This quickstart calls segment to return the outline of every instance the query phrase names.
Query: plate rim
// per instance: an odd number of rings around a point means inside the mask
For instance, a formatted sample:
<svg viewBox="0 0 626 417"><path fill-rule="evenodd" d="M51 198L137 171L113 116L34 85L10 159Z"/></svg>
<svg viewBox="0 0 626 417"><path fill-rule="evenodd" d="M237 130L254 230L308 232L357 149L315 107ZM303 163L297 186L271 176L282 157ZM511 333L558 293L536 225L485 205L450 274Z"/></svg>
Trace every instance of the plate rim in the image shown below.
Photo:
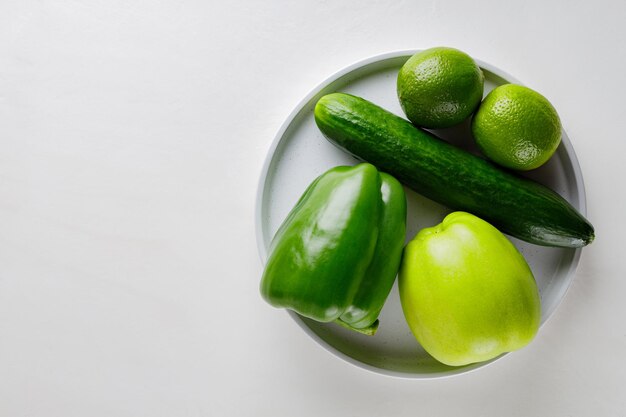
<svg viewBox="0 0 626 417"><path fill-rule="evenodd" d="M320 91L330 84L354 71L379 62L402 57L408 57L424 49L404 49L373 55L355 62L335 72L320 82L301 99L283 122L274 137L266 153L257 185L257 190L255 200L255 226L257 249L263 266L267 260L268 252L264 239L263 204L269 169L272 163L274 155L285 133L299 114ZM288 314L308 336L315 340L319 346L341 359L360 369L384 376L405 379L434 379L445 378L470 373L486 366L511 353L504 353L488 361L471 364L445 372L430 374L421 374L397 371L377 367L358 360L343 352L328 343L310 328L306 324L296 313L290 310L285 310ZM562 127L562 138L561 142L570 161L574 172L574 180L578 187L578 211L585 217L587 213L586 194L585 186L579 162L568 135ZM555 311L561 304L573 282L583 248L576 248L566 274L570 278L558 296L558 300L541 323L540 328L553 316ZM479 67L511 83L524 85L521 81L507 72L482 60L473 58Z"/></svg>

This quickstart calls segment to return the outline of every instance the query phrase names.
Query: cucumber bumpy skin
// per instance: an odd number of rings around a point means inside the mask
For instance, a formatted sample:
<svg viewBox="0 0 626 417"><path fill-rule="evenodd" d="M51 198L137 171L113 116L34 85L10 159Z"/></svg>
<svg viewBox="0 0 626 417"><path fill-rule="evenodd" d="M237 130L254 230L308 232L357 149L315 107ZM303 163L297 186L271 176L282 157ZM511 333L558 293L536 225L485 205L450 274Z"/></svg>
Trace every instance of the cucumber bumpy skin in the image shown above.
<svg viewBox="0 0 626 417"><path fill-rule="evenodd" d="M369 162L381 170L390 174L415 191L454 210L467 211L489 222L503 232L525 241L539 245L574 248L585 246L594 240L594 228L579 212L562 197L545 186L502 169L492 163L453 146L414 126L409 122L362 98L342 93L332 93L321 98L315 106L315 121L324 135L329 141L360 159Z"/></svg>

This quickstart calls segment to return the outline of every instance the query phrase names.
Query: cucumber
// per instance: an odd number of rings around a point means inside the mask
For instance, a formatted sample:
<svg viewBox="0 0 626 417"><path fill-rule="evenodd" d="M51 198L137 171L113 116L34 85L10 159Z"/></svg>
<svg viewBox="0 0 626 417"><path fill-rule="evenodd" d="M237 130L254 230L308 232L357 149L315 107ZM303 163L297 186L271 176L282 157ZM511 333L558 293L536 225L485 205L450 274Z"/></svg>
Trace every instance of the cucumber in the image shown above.
<svg viewBox="0 0 626 417"><path fill-rule="evenodd" d="M525 241L544 246L567 247L571 248L582 247L592 242L594 238L594 228L584 217L562 197L547 187L504 170L484 159L473 155L437 138L428 132L415 127L409 122L364 99L343 93L334 93L322 97L317 103L315 109L315 121L326 138L342 149L392 175L407 186L422 195L455 210L467 211L489 222L503 232Z"/></svg>

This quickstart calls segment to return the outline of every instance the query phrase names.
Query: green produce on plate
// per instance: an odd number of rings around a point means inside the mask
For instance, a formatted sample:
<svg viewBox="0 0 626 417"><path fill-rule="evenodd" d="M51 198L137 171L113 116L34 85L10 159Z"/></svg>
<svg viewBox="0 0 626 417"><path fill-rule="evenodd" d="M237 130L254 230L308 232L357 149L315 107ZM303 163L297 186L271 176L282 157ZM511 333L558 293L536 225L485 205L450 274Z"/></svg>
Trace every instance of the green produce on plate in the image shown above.
<svg viewBox="0 0 626 417"><path fill-rule="evenodd" d="M594 228L576 209L557 193L538 183L505 170L488 161L471 154L435 137L430 133L416 127L406 120L391 113L364 99L343 93L332 93L321 98L315 106L315 121L322 132L331 142L360 159L375 165L378 169L387 172L417 192L452 209L470 212L489 222L503 232L523 240L539 245L565 247L583 247L594 240Z"/></svg>
<svg viewBox="0 0 626 417"><path fill-rule="evenodd" d="M269 257L261 280L261 292L266 301L274 306L291 309L301 315L322 322L335 322L365 334L374 334L378 326L378 316L393 285L400 264L406 231L406 199L402 185L390 175L378 171L372 164L362 163L352 167L342 166L331 169L314 180L288 215L272 240Z"/></svg>
<svg viewBox="0 0 626 417"><path fill-rule="evenodd" d="M417 53L410 57L402 67L399 72L397 80L397 90L398 98L403 110L411 122L418 126L429 128L444 128L458 124L469 117L479 105L483 96L484 76L480 68L469 55L457 49L446 47L435 47Z"/></svg>
<svg viewBox="0 0 626 417"><path fill-rule="evenodd" d="M489 360L503 353L519 349L528 344L537 333L540 322L540 301L538 289L531 270L523 257L509 240L493 226L473 215L463 212L455 212L450 214L437 226L421 230L405 249L399 276L399 289L403 311L410 328L416 338L425 350L440 362L453 366L457 366Z"/></svg>
<svg viewBox="0 0 626 417"><path fill-rule="evenodd" d="M506 84L495 88L485 97L472 120L472 132L476 142L482 153L497 164L512 169L525 171L535 169L547 162L557 149L561 141L562 127L557 111L547 99L537 92L527 87L513 84Z"/></svg>

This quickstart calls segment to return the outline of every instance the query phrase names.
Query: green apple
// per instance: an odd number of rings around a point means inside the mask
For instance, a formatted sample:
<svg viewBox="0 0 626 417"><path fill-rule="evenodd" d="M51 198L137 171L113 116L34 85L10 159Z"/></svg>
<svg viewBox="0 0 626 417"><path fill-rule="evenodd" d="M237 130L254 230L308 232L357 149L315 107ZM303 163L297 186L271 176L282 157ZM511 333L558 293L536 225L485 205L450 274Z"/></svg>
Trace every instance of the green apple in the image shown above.
<svg viewBox="0 0 626 417"><path fill-rule="evenodd" d="M532 340L538 331L540 320L540 300L537 286L531 270L522 255L508 239L492 225L473 215L463 212L455 212L450 214L437 226L421 230L405 249L399 276L399 289L403 311L410 328L417 340L428 353L444 364L456 366L489 360L501 354L522 348Z"/></svg>

